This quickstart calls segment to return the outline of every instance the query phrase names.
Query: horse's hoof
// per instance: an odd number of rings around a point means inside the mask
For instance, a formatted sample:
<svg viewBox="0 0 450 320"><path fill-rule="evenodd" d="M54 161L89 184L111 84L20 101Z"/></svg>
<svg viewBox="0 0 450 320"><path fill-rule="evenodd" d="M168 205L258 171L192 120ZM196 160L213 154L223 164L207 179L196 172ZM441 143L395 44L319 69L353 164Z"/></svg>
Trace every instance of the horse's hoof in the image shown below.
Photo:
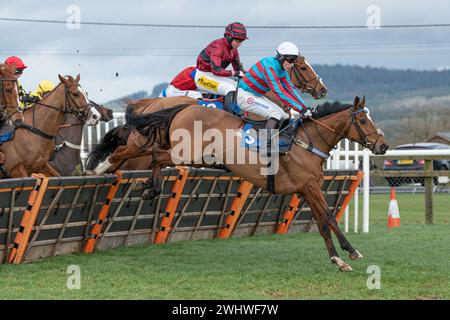
<svg viewBox="0 0 450 320"><path fill-rule="evenodd" d="M349 254L349 258L353 260L355 260L363 258L363 255L357 250L355 250L355 251Z"/></svg>
<svg viewBox="0 0 450 320"><path fill-rule="evenodd" d="M351 266L347 264L344 264L346 265L340 267L339 270L339 271L344 272L352 272L353 270Z"/></svg>
<svg viewBox="0 0 450 320"><path fill-rule="evenodd" d="M339 271L344 272L349 272L353 271L353 270L350 265L349 265L343 261L340 257L335 256L331 258L331 262L335 264L339 267Z"/></svg>
<svg viewBox="0 0 450 320"><path fill-rule="evenodd" d="M94 175L94 172L91 170L87 170L83 172L82 171L82 176L89 176Z"/></svg>

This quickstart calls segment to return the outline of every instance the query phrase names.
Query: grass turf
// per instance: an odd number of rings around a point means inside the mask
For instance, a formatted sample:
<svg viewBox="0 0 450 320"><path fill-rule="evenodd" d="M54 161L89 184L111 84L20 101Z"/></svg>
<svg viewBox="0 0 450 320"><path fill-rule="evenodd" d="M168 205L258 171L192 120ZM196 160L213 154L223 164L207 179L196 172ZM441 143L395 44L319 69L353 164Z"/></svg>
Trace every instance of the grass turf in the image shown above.
<svg viewBox="0 0 450 320"><path fill-rule="evenodd" d="M217 239L171 243L164 245L146 245L130 248L120 248L88 255L82 254L49 258L38 262L20 265L0 265L0 299L7 299L450 299L450 263L448 251L450 236L448 221L450 217L450 195L435 195L435 225L424 225L424 195L398 195L398 199L402 224L401 228L392 230L386 229L388 195L376 195L371 198L371 225L369 234L348 234L348 239L365 257L359 261L350 261L345 254L340 255L355 268L353 273L340 273L329 261L323 240L318 233L301 233L282 236L272 235L224 240ZM67 290L67 266L77 264L81 271L81 290ZM378 265L381 271L381 290L369 290L366 285L368 277L367 268L371 265Z"/></svg>

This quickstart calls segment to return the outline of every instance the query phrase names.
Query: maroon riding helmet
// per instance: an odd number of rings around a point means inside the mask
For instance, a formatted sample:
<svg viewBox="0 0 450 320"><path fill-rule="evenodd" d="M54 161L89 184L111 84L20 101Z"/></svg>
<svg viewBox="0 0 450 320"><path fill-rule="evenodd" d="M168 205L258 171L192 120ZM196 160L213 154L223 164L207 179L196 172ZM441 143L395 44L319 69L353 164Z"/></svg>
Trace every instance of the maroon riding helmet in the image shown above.
<svg viewBox="0 0 450 320"><path fill-rule="evenodd" d="M247 34L246 28L245 27L242 23L238 22L233 22L226 27L225 30L224 36L228 39L237 39L244 40L248 39Z"/></svg>

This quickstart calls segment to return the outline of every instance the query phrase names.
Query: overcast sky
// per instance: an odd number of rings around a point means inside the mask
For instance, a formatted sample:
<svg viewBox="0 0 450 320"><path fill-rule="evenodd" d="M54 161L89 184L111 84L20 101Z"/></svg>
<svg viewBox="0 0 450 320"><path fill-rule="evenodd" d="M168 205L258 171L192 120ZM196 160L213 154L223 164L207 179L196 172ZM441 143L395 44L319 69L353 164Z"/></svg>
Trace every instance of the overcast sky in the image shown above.
<svg viewBox="0 0 450 320"><path fill-rule="evenodd" d="M56 24L0 21L0 56L2 60L10 55L19 55L29 67L20 80L27 90L33 90L41 79L49 79L57 83L57 74L81 74L81 83L94 101L103 102L140 90L151 91L153 86L164 81L168 82L184 67L195 64L197 55L209 42L222 36L224 29L126 27L81 25L81 29L70 30L65 24ZM239 21L249 26L352 25L365 25L373 12L367 13L368 8L373 5L380 7L381 25L450 23L450 0L384 0L380 1L368 0L341 1L325 0L203 1L174 0L156 1L75 1L41 1L37 3L18 0L11 1L1 0L0 18L17 18L67 20L72 15L67 12L69 5L76 5L80 10L82 22L112 22L162 24L219 25L224 27L230 22ZM408 28L392 29L383 27L375 30L363 29L248 29L250 39L241 46L240 53L245 69L260 59L273 54L277 45L284 41L294 41L312 64L351 64L404 69L435 69L450 68L450 27L434 28Z"/></svg>

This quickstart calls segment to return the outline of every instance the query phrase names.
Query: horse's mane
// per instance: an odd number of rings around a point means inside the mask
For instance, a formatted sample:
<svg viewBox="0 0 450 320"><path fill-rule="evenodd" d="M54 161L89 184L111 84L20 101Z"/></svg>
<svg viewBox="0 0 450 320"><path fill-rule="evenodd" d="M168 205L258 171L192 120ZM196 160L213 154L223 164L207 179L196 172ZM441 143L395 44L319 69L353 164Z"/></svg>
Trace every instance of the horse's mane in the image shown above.
<svg viewBox="0 0 450 320"><path fill-rule="evenodd" d="M336 113L340 112L349 108L353 106L352 105L344 104L338 101L333 101L335 102L326 102L323 104L318 106L315 113L314 118L319 118L327 116Z"/></svg>

